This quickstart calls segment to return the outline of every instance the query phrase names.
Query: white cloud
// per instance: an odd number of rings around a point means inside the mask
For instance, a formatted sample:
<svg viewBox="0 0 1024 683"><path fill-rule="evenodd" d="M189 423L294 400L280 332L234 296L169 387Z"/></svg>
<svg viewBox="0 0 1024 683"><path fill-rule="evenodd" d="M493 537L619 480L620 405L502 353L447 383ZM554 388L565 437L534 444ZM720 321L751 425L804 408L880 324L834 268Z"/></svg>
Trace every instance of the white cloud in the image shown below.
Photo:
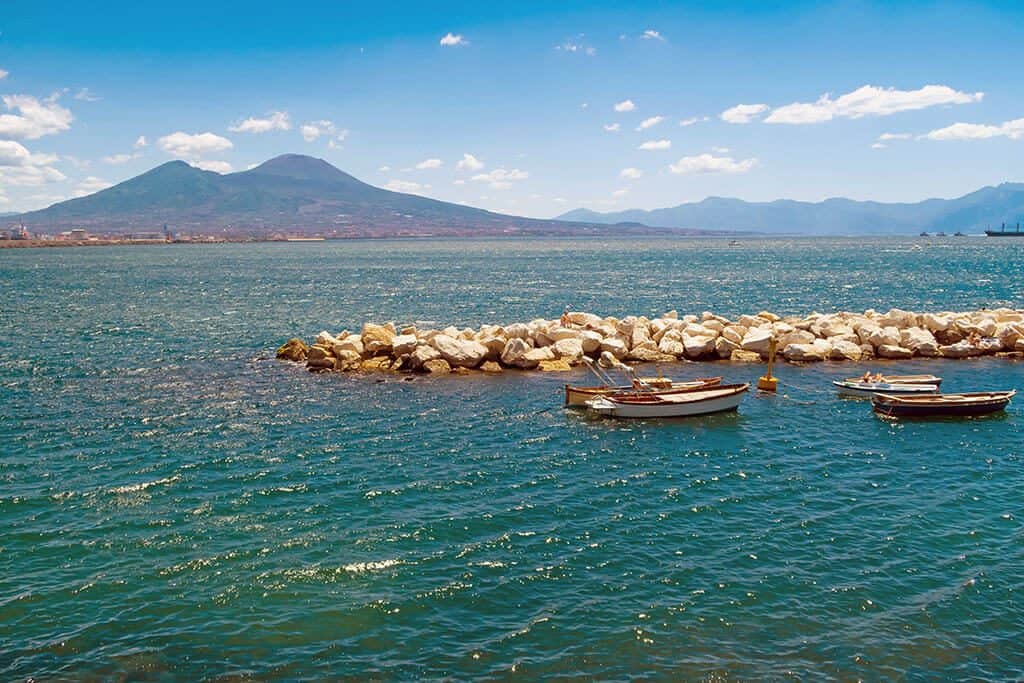
<svg viewBox="0 0 1024 683"><path fill-rule="evenodd" d="M73 193L72 197L81 197L86 196L110 187L112 183L94 176L90 176L79 182Z"/></svg>
<svg viewBox="0 0 1024 683"><path fill-rule="evenodd" d="M54 163L59 160L57 155L47 154L34 154L18 142L12 141L0 140L0 166L7 167L21 167L44 166Z"/></svg>
<svg viewBox="0 0 1024 683"><path fill-rule="evenodd" d="M407 193L419 193L430 186L410 181L394 179L388 182L385 186L387 189L398 192Z"/></svg>
<svg viewBox="0 0 1024 683"><path fill-rule="evenodd" d="M66 176L49 165L58 161L57 155L32 153L21 144L14 141L0 140L0 188L6 185L15 186L36 186L65 180Z"/></svg>
<svg viewBox="0 0 1024 683"><path fill-rule="evenodd" d="M905 139L909 139L913 136L909 133L884 133L879 136L878 141L885 141Z"/></svg>
<svg viewBox="0 0 1024 683"><path fill-rule="evenodd" d="M578 53L593 57L598 53L595 47L589 46L577 41L582 41L584 34L580 34L575 40L571 39L559 45L555 46L555 50L573 53Z"/></svg>
<svg viewBox="0 0 1024 683"><path fill-rule="evenodd" d="M70 111L57 104L58 93L42 101L28 95L4 95L2 100L8 111L17 111L18 114L0 114L0 136L27 139L34 139L61 132L70 128L73 117Z"/></svg>
<svg viewBox="0 0 1024 683"><path fill-rule="evenodd" d="M636 130L639 131L645 130L659 124L660 123L665 120L665 117L658 115L643 120L639 125Z"/></svg>
<svg viewBox="0 0 1024 683"><path fill-rule="evenodd" d="M121 153L119 154L115 154L103 157L102 161L108 164L117 165L125 163L134 158L134 156L130 154Z"/></svg>
<svg viewBox="0 0 1024 683"><path fill-rule="evenodd" d="M422 170L435 169L440 168L443 164L442 160L437 158L428 158L416 164L415 168L418 170Z"/></svg>
<svg viewBox="0 0 1024 683"><path fill-rule="evenodd" d="M471 180L478 182L487 182L492 189L507 189L512 186L512 182L527 179L529 176L528 172L517 169L508 170L500 168L483 174L479 174L472 176Z"/></svg>
<svg viewBox="0 0 1024 683"><path fill-rule="evenodd" d="M740 104L720 112L720 118L724 121L735 124L744 124L749 123L755 118L769 109L768 105L764 104Z"/></svg>
<svg viewBox="0 0 1024 683"><path fill-rule="evenodd" d="M173 156L186 159L196 159L206 154L226 151L233 148L233 143L224 137L208 132L197 134L188 134L177 130L177 132L159 138L157 144L165 152Z"/></svg>
<svg viewBox="0 0 1024 683"><path fill-rule="evenodd" d="M225 161L210 160L206 161L196 161L192 162L192 165L203 170L210 171L220 174L230 173L232 171L232 167L230 163Z"/></svg>
<svg viewBox="0 0 1024 683"><path fill-rule="evenodd" d="M826 93L813 103L794 103L776 108L764 119L765 123L806 124L828 121L837 118L860 118L866 116L886 116L901 112L917 110L942 105L965 104L979 101L985 96L983 92L969 93L961 92L944 85L928 85L916 90L900 90L867 85L834 99Z"/></svg>
<svg viewBox="0 0 1024 683"><path fill-rule="evenodd" d="M725 154L729 152L729 148L725 147L713 147L711 148L712 152L720 154Z"/></svg>
<svg viewBox="0 0 1024 683"><path fill-rule="evenodd" d="M639 179L643 174L642 170L633 167L629 167L621 170L619 174L619 178L634 179Z"/></svg>
<svg viewBox="0 0 1024 683"><path fill-rule="evenodd" d="M0 69L0 80L2 80L6 78L9 74L9 72L3 69Z"/></svg>
<svg viewBox="0 0 1024 683"><path fill-rule="evenodd" d="M644 31L641 37L648 40L654 40L663 41L666 39L656 30L652 29L648 29Z"/></svg>
<svg viewBox="0 0 1024 683"><path fill-rule="evenodd" d="M670 149L671 147L671 141L666 139L656 140L646 141L637 147L638 150L649 151L656 151Z"/></svg>
<svg viewBox="0 0 1024 683"><path fill-rule="evenodd" d="M143 135L140 135L135 142L133 146L136 149L140 149L146 147L148 144L147 138Z"/></svg>
<svg viewBox="0 0 1024 683"><path fill-rule="evenodd" d="M232 126L227 129L232 132L242 132L259 134L276 130L286 131L292 128L288 112L275 111L271 111L263 118L250 117Z"/></svg>
<svg viewBox="0 0 1024 683"><path fill-rule="evenodd" d="M998 137L1006 137L1013 140L1024 139L1024 118L1019 118L997 125L977 124L958 122L946 127L930 131L922 137L931 140L939 141L988 139Z"/></svg>
<svg viewBox="0 0 1024 683"><path fill-rule="evenodd" d="M749 172L758 162L755 158L736 161L730 157L716 157L710 154L705 153L700 155L681 158L678 162L669 166L670 171L675 174L694 174L727 173L732 174Z"/></svg>
<svg viewBox="0 0 1024 683"><path fill-rule="evenodd" d="M620 132L620 123L613 123L611 124L605 124L602 128L607 132Z"/></svg>
<svg viewBox="0 0 1024 683"><path fill-rule="evenodd" d="M74 99L87 102L95 102L103 99L91 92L87 87L83 87L74 95Z"/></svg>
<svg viewBox="0 0 1024 683"><path fill-rule="evenodd" d="M454 34L450 32L440 39L439 44L442 46L449 47L464 46L470 43L460 34Z"/></svg>
<svg viewBox="0 0 1024 683"><path fill-rule="evenodd" d="M613 108L617 112L628 112L636 110L636 106L632 100L627 99L622 101L615 104Z"/></svg>
<svg viewBox="0 0 1024 683"><path fill-rule="evenodd" d="M710 121L711 119L705 116L692 116L688 119L682 119L679 123L679 125L684 127L693 125L699 123L703 121Z"/></svg>
<svg viewBox="0 0 1024 683"><path fill-rule="evenodd" d="M872 150L873 149L884 149L888 146L881 142L876 142L871 145Z"/></svg>
<svg viewBox="0 0 1024 683"><path fill-rule="evenodd" d="M378 171L381 172L387 172L391 170L390 166L388 165L383 165L379 167Z"/></svg>
<svg viewBox="0 0 1024 683"><path fill-rule="evenodd" d="M328 120L318 120L303 124L300 128L300 132L303 138L307 142L312 142L324 135L328 135L335 136L338 141L343 141L347 139L350 131L347 129L338 129L332 121Z"/></svg>
<svg viewBox="0 0 1024 683"><path fill-rule="evenodd" d="M468 153L464 153L462 158L456 165L457 170L477 171L484 168L485 164L478 159L473 155Z"/></svg>

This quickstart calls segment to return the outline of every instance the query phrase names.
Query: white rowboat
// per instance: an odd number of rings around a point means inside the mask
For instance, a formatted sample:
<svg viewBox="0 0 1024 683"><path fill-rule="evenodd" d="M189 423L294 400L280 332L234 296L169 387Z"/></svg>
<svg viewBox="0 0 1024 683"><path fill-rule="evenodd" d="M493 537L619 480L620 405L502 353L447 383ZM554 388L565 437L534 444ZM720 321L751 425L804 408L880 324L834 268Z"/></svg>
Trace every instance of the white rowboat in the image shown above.
<svg viewBox="0 0 1024 683"><path fill-rule="evenodd" d="M605 416L624 418L657 418L695 416L736 410L744 394L749 388L749 383L725 385L709 389L678 393L646 393L634 395L604 396L588 401L587 406L590 411Z"/></svg>
<svg viewBox="0 0 1024 683"><path fill-rule="evenodd" d="M931 384L911 384L883 382L867 382L847 380L837 380L832 383L839 388L839 393L850 396L865 397L869 398L879 394L898 395L927 395L939 393L939 386Z"/></svg>

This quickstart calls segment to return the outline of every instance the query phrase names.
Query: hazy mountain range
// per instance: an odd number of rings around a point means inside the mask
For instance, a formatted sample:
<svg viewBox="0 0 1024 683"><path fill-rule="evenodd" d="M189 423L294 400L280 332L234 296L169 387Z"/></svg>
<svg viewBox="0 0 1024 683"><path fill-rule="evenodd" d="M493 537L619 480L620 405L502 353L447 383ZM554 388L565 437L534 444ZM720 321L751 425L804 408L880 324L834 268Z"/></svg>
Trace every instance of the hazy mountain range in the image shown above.
<svg viewBox="0 0 1024 683"><path fill-rule="evenodd" d="M621 226L523 218L378 188L363 182L320 159L299 155L282 155L244 172L223 175L196 168L182 161L172 161L116 185L87 196L57 203L47 208L9 217L5 222L15 225L22 221L31 232L54 233L80 227L98 233L161 231L165 225L174 233L226 233L238 235L266 236L279 232L357 237L413 235L602 234L625 231L631 234L664 234L676 231L642 226Z"/></svg>
<svg viewBox="0 0 1024 683"><path fill-rule="evenodd" d="M651 226L715 230L733 230L766 233L786 233L840 235L871 234L916 234L922 231L977 232L987 228L1024 221L1024 184L1005 183L995 187L986 187L955 199L930 199L915 203L886 203L835 198L817 202L778 200L770 202L748 202L737 199L710 197L702 201L654 210L630 210L608 213L577 209L558 216L559 220L609 223L634 222Z"/></svg>

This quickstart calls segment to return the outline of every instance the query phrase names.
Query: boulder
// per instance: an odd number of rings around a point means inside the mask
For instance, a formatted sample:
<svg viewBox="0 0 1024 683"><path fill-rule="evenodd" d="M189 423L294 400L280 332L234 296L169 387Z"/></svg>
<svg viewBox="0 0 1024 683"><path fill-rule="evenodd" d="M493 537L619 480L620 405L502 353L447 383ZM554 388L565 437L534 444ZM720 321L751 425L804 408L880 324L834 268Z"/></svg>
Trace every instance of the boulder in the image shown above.
<svg viewBox="0 0 1024 683"><path fill-rule="evenodd" d="M447 361L440 358L427 361L423 364L422 369L429 374L449 374L452 369Z"/></svg>
<svg viewBox="0 0 1024 683"><path fill-rule="evenodd" d="M554 349L550 346L529 349L523 356L523 361L525 364L520 367L527 367L531 368L536 367L540 362L545 361L555 360Z"/></svg>
<svg viewBox="0 0 1024 683"><path fill-rule="evenodd" d="M743 350L744 349L735 349L730 356L730 360L734 362L744 362L748 363L753 362L759 362L762 360L760 354L756 352Z"/></svg>
<svg viewBox="0 0 1024 683"><path fill-rule="evenodd" d="M543 360L539 362L539 370L543 372L558 372L571 370L571 367L568 361L564 359L556 359L552 360Z"/></svg>
<svg viewBox="0 0 1024 683"><path fill-rule="evenodd" d="M500 358L503 365L511 367L530 368L536 367L538 361L531 361L526 359L526 353L534 348L525 342L521 337L512 337L506 344Z"/></svg>
<svg viewBox="0 0 1024 683"><path fill-rule="evenodd" d="M897 344L883 344L877 347L877 356L881 358L890 359L908 359L913 357L914 353L911 349L906 348Z"/></svg>
<svg viewBox="0 0 1024 683"><path fill-rule="evenodd" d="M625 343L620 339L616 337L603 338L600 347L602 354L606 352L611 353L615 358L620 360L626 357L628 350Z"/></svg>
<svg viewBox="0 0 1024 683"><path fill-rule="evenodd" d="M366 323L363 327L360 335L364 349L364 355L374 356L387 354L391 352L393 339L396 335L393 325L379 325L371 323Z"/></svg>
<svg viewBox="0 0 1024 683"><path fill-rule="evenodd" d="M947 330L951 323L947 316L928 313L921 314L921 323L926 329L933 333Z"/></svg>
<svg viewBox="0 0 1024 683"><path fill-rule="evenodd" d="M301 339L296 338L292 338L276 350L276 357L280 359L298 362L305 360L307 356L309 348Z"/></svg>
<svg viewBox="0 0 1024 683"><path fill-rule="evenodd" d="M340 340L326 331L322 331L316 336L315 343L325 347L329 348Z"/></svg>
<svg viewBox="0 0 1024 683"><path fill-rule="evenodd" d="M872 344L876 349L882 346L899 346L901 339L900 331L894 325L881 328L875 328L871 333L867 339L868 343Z"/></svg>
<svg viewBox="0 0 1024 683"><path fill-rule="evenodd" d="M870 344L866 343L860 345L861 351L861 360L871 360L875 358L875 348Z"/></svg>
<svg viewBox="0 0 1024 683"><path fill-rule="evenodd" d="M437 360L441 358L440 353L434 348L427 344L421 344L414 349L409 355L409 359L407 363L409 369L416 370L423 369L426 363L433 360Z"/></svg>
<svg viewBox="0 0 1024 683"><path fill-rule="evenodd" d="M780 316L770 312L766 311L762 311L757 314L757 317L770 322L777 322L781 320Z"/></svg>
<svg viewBox="0 0 1024 683"><path fill-rule="evenodd" d="M733 352L740 348L737 343L728 339L723 336L719 336L715 341L715 351L719 358L731 358Z"/></svg>
<svg viewBox="0 0 1024 683"><path fill-rule="evenodd" d="M600 351L603 339L600 333L590 330L583 330L580 335L581 343L584 352L589 354Z"/></svg>
<svg viewBox="0 0 1024 683"><path fill-rule="evenodd" d="M525 340L531 338L531 333L529 328L526 324L520 323L514 323L505 327L505 334L509 340L518 338Z"/></svg>
<svg viewBox="0 0 1024 683"><path fill-rule="evenodd" d="M918 325L918 317L916 313L894 308L876 319L877 324L882 327L886 327L890 326L902 329L910 327L914 327Z"/></svg>
<svg viewBox="0 0 1024 683"><path fill-rule="evenodd" d="M413 334L402 334L394 337L392 341L392 353L395 357L410 353L419 345L419 339Z"/></svg>
<svg viewBox="0 0 1024 683"><path fill-rule="evenodd" d="M598 327L604 321L598 316L593 314L582 312L569 312L569 320L575 325L586 328Z"/></svg>
<svg viewBox="0 0 1024 683"><path fill-rule="evenodd" d="M1014 351L1024 351L1024 338L1018 338L1014 345Z"/></svg>
<svg viewBox="0 0 1024 683"><path fill-rule="evenodd" d="M1002 344L999 339L992 337L984 337L975 344L981 354L992 354L1002 350Z"/></svg>
<svg viewBox="0 0 1024 683"><path fill-rule="evenodd" d="M830 360L847 360L858 361L862 359L863 353L861 347L857 344L847 340L841 339L829 340L832 344L832 350L828 356Z"/></svg>
<svg viewBox="0 0 1024 683"><path fill-rule="evenodd" d="M721 336L738 345L742 344L743 339L747 332L747 328L739 325L728 325L720 332Z"/></svg>
<svg viewBox="0 0 1024 683"><path fill-rule="evenodd" d="M822 361L830 356L832 349L831 344L823 340L816 340L815 342L807 344L790 344L783 349L783 355L787 360L797 362L813 362Z"/></svg>
<svg viewBox="0 0 1024 683"><path fill-rule="evenodd" d="M480 370L486 373L496 374L504 371L500 364L496 362L492 361L486 361L480 366Z"/></svg>
<svg viewBox="0 0 1024 683"><path fill-rule="evenodd" d="M335 353L334 370L347 371L358 369L360 367L362 359L360 355L353 351L349 350L342 350Z"/></svg>
<svg viewBox="0 0 1024 683"><path fill-rule="evenodd" d="M613 354L608 351L602 351L597 362L599 366L606 369L616 367L621 364L619 360Z"/></svg>
<svg viewBox="0 0 1024 683"><path fill-rule="evenodd" d="M350 335L335 343L332 348L333 348L336 354L342 351L353 351L361 356L364 355L365 351L361 335Z"/></svg>
<svg viewBox="0 0 1024 683"><path fill-rule="evenodd" d="M547 336L555 342L565 339L578 339L580 336L580 331L573 329L561 327L557 327L548 332Z"/></svg>
<svg viewBox="0 0 1024 683"><path fill-rule="evenodd" d="M558 358L565 360L571 365L575 365L580 363L584 354L582 342L579 338L564 338L555 342L553 346L554 352Z"/></svg>
<svg viewBox="0 0 1024 683"><path fill-rule="evenodd" d="M927 329L920 327L912 327L901 331L901 341L900 345L921 356L937 356L939 345L933 334Z"/></svg>
<svg viewBox="0 0 1024 683"><path fill-rule="evenodd" d="M387 356L377 356L362 360L362 361L358 369L369 372L379 372L392 370L393 360Z"/></svg>
<svg viewBox="0 0 1024 683"><path fill-rule="evenodd" d="M485 336L481 337L479 336L475 339L487 349L486 360L495 361L499 359L507 341L504 337L496 336Z"/></svg>
<svg viewBox="0 0 1024 683"><path fill-rule="evenodd" d="M675 356L661 353L651 341L629 351L628 358L639 361L646 362L671 362L676 360Z"/></svg>
<svg viewBox="0 0 1024 683"><path fill-rule="evenodd" d="M685 348L682 342L670 337L663 337L661 341L658 345L658 352L679 357L685 355Z"/></svg>
<svg viewBox="0 0 1024 683"><path fill-rule="evenodd" d="M795 329L787 334L782 335L779 339L778 347L783 349L790 344L811 344L816 340L816 336L811 331Z"/></svg>
<svg viewBox="0 0 1024 683"><path fill-rule="evenodd" d="M333 358L334 356L333 349L325 347L319 344L315 344L307 350L307 359L316 361L328 358Z"/></svg>
<svg viewBox="0 0 1024 683"><path fill-rule="evenodd" d="M716 353L715 348L715 341L713 337L705 336L694 336L684 335L683 340L684 347L687 358L696 360Z"/></svg>
<svg viewBox="0 0 1024 683"><path fill-rule="evenodd" d="M981 355L981 352L976 348L967 340L963 340L952 344L939 346L939 351L941 356L949 358L964 358Z"/></svg>
<svg viewBox="0 0 1024 683"><path fill-rule="evenodd" d="M431 344L452 367L458 367L473 368L478 366L488 354L488 349L478 342L468 339L457 339L441 334L434 337Z"/></svg>
<svg viewBox="0 0 1024 683"><path fill-rule="evenodd" d="M768 354L769 347L772 336L772 332L771 328L755 328L749 330L743 338L740 345L743 350L756 352L764 355Z"/></svg>

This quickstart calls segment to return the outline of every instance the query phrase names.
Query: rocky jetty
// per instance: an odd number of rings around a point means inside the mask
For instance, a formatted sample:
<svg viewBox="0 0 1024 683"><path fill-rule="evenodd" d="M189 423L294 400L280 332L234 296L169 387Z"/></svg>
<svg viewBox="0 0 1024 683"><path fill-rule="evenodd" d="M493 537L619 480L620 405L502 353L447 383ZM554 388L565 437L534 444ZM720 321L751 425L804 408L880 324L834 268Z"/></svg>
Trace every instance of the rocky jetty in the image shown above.
<svg viewBox="0 0 1024 683"><path fill-rule="evenodd" d="M453 327L421 330L412 325L399 328L391 323L365 323L360 332L320 333L310 346L295 337L277 349L277 358L304 363L310 371L388 371L439 374L520 370L565 371L581 363L585 355L607 365L622 362L661 362L730 360L736 362L759 362L767 358L772 339L776 340L778 357L791 362L854 361L923 357L962 358L999 354L1024 356L1024 310L1000 309L963 312L916 313L902 310L851 312L782 317L766 311L731 319L709 312L680 316L673 310L657 318L630 316L621 319L574 311L555 320L541 319L504 325L482 325L478 329Z"/></svg>

